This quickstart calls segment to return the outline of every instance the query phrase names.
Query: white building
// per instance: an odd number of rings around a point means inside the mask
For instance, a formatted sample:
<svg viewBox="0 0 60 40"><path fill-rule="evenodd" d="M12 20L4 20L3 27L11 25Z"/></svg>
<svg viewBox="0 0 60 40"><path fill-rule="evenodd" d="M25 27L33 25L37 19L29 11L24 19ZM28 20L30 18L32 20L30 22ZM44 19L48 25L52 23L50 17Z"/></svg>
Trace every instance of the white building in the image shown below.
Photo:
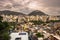
<svg viewBox="0 0 60 40"><path fill-rule="evenodd" d="M12 33L10 34L11 38L10 40L28 40L28 33L26 32L21 32L17 33Z"/></svg>

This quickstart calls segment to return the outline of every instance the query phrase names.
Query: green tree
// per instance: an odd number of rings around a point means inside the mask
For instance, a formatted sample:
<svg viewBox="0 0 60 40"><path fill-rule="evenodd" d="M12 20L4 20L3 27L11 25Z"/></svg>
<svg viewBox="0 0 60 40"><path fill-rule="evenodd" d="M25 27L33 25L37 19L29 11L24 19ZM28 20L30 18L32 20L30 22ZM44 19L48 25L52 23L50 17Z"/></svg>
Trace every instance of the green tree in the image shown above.
<svg viewBox="0 0 60 40"><path fill-rule="evenodd" d="M1 17L0 15L0 21L4 20L3 19L2 15Z"/></svg>
<svg viewBox="0 0 60 40"><path fill-rule="evenodd" d="M8 22L2 22L3 17L1 15L0 17L0 40L9 40L10 37L9 34L10 27Z"/></svg>

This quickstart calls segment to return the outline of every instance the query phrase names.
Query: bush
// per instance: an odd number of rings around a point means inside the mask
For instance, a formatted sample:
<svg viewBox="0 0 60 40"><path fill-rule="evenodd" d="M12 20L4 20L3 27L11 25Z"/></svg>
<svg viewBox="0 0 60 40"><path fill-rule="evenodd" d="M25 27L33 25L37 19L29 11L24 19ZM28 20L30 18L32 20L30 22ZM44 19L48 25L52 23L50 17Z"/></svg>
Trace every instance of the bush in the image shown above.
<svg viewBox="0 0 60 40"><path fill-rule="evenodd" d="M39 37L44 37L44 35L38 32L36 35L39 39Z"/></svg>
<svg viewBox="0 0 60 40"><path fill-rule="evenodd" d="M8 33L4 33L0 35L0 37L4 40L9 40L10 38L9 34Z"/></svg>

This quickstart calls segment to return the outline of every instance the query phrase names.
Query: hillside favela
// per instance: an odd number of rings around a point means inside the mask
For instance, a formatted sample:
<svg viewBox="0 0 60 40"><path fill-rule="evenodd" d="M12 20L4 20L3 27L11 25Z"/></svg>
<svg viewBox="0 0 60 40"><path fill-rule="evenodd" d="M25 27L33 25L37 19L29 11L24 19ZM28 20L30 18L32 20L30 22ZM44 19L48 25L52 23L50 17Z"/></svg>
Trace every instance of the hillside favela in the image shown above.
<svg viewBox="0 0 60 40"><path fill-rule="evenodd" d="M60 0L0 0L0 40L60 40L60 6L59 8L60 4L59 6Z"/></svg>

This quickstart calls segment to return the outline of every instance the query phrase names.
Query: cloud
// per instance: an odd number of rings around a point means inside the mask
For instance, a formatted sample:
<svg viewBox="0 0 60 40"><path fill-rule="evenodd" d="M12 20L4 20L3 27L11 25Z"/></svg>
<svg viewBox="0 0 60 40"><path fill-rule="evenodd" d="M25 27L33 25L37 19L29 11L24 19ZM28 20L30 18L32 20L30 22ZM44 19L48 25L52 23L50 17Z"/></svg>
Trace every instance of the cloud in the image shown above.
<svg viewBox="0 0 60 40"><path fill-rule="evenodd" d="M60 7L60 0L39 0L39 3L45 4L42 6L51 7Z"/></svg>
<svg viewBox="0 0 60 40"><path fill-rule="evenodd" d="M60 15L60 0L0 0L0 10L10 10L19 12L19 11L24 13L28 13L32 11L33 10L40 10L46 13L46 14L53 15Z"/></svg>

